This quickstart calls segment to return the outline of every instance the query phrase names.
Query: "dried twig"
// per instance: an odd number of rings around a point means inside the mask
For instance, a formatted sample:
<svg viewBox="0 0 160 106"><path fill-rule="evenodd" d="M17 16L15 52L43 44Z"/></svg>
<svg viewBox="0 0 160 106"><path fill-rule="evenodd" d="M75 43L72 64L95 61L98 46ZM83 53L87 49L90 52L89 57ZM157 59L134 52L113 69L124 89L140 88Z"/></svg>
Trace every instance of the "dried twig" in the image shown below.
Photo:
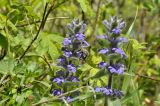
<svg viewBox="0 0 160 106"><path fill-rule="evenodd" d="M148 79L155 81L158 81L159 83L160 79L157 79L152 77L144 76L146 75L141 75L137 73L135 73L136 76Z"/></svg>
<svg viewBox="0 0 160 106"><path fill-rule="evenodd" d="M54 18L49 18L45 21L49 21L57 19L68 19L70 17L52 17ZM36 21L30 22L30 25L34 24L42 22L42 20L38 20ZM16 25L16 27L24 27L29 25L28 23L24 23L26 24ZM0 30L1 30L1 29L0 28Z"/></svg>
<svg viewBox="0 0 160 106"><path fill-rule="evenodd" d="M50 71L53 71L49 62L46 57L47 56L34 55L25 55L27 56L23 56L25 57L23 58L31 56L35 56L41 58L47 65ZM37 78L39 81L43 80L48 74L48 72L45 73L41 75Z"/></svg>
<svg viewBox="0 0 160 106"><path fill-rule="evenodd" d="M50 64L45 56L40 56L45 62L48 66L50 70L51 72L52 70L51 65ZM45 73L38 78L39 81L40 79L40 81L44 79L48 74L48 72Z"/></svg>
<svg viewBox="0 0 160 106"><path fill-rule="evenodd" d="M131 74L126 73L123 75L127 75L133 77L137 76L141 78L149 79L154 81L158 81L159 83L160 79L155 78L146 76L147 75L142 75L137 73Z"/></svg>
<svg viewBox="0 0 160 106"><path fill-rule="evenodd" d="M51 11L55 9L67 1L65 0L64 1L55 6L55 2L52 4L48 11L47 12L48 4L49 3L46 3L43 15L42 21L40 25L36 35L30 43L23 53L19 58L20 61L25 55L35 41L38 37L41 30L43 30L45 24L48 17L51 12Z"/></svg>
<svg viewBox="0 0 160 106"><path fill-rule="evenodd" d="M8 78L10 75L8 74L4 74L0 80L0 88L2 85L4 80Z"/></svg>
<svg viewBox="0 0 160 106"><path fill-rule="evenodd" d="M31 46L38 37L38 36L40 32L43 28L45 24L45 20L44 22L45 18L48 18L46 17L45 16L47 11L48 3L46 3L43 15L42 21L39 27L38 31L36 35L30 43L26 49L20 57L19 60L21 60L25 55L30 48ZM51 8L53 8L52 5Z"/></svg>

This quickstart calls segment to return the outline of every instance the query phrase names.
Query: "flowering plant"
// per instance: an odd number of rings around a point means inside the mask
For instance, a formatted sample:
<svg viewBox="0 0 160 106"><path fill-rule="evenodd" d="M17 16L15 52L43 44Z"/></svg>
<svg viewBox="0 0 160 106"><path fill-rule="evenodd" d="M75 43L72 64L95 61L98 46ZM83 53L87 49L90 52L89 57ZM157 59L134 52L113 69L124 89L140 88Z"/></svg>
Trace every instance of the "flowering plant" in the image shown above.
<svg viewBox="0 0 160 106"><path fill-rule="evenodd" d="M120 35L122 31L125 26L125 22L121 19L119 19L116 17L111 17L109 21L105 20L103 22L107 30L106 34L105 35L97 36L98 39L103 39L109 43L108 46L109 47L104 47L98 51L99 53L105 56L104 59L105 61L107 58L107 62L103 61L102 61L98 64L98 68L101 70L104 70L108 72L109 73L108 84L106 87L96 87L95 90L97 92L101 92L106 95L111 96L117 97L119 98L124 95L122 91L114 89L113 90L112 83L113 75L117 75L116 74L120 75L124 73L125 69L126 69L124 64L123 63L124 60L128 58L127 57L125 53L119 46L120 43L123 42L128 42L128 40L126 38L122 37L120 37ZM115 57L117 58L114 58Z"/></svg>
<svg viewBox="0 0 160 106"><path fill-rule="evenodd" d="M80 61L81 61L85 60L86 56L86 54L84 51L85 48L89 46L89 45L85 39L85 35L83 34L85 30L86 26L87 25L82 22L81 22L78 20L74 20L66 27L68 27L69 33L68 33L66 38L64 38L62 45L63 45L62 48L63 55L58 58L58 63L57 65L61 67L61 70L58 70L55 75L51 80L54 84L57 84L59 88L58 89L54 89L52 86L53 89L51 93L55 96L60 95L63 93L67 92L71 86L68 87L65 86L67 85L63 83L71 82L74 83L78 83L79 81L77 74L76 75L78 64L76 64L77 60L80 65ZM73 95L78 94L80 93L75 92L77 93L69 94L68 97L63 97L61 98L68 100L66 101L71 102L73 97ZM76 86L78 84L73 84L72 87Z"/></svg>

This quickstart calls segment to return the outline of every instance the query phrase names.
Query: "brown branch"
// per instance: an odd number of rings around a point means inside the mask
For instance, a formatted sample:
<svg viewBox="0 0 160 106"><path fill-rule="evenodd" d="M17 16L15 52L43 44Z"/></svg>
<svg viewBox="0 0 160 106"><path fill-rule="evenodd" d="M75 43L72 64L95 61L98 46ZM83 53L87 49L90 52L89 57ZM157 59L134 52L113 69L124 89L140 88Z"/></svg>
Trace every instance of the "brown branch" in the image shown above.
<svg viewBox="0 0 160 106"><path fill-rule="evenodd" d="M131 74L126 73L123 75L127 75L133 77L137 76L141 78L144 78L149 79L154 81L158 81L159 83L160 79L155 78L146 76L147 75L142 75L137 73Z"/></svg>
<svg viewBox="0 0 160 106"><path fill-rule="evenodd" d="M45 56L35 55L26 55L25 57L24 55L24 59L26 57L35 56L42 59L48 66L49 70L52 71L53 71L49 62ZM44 73L44 74L37 77L37 80L41 81L42 80L48 75L48 72Z"/></svg>
<svg viewBox="0 0 160 106"><path fill-rule="evenodd" d="M160 81L160 79L155 79L157 78L150 77L143 75L141 75L137 73L134 74L139 77L145 78L156 81Z"/></svg>
<svg viewBox="0 0 160 106"><path fill-rule="evenodd" d="M48 17L45 17L45 15L47 11L48 3L46 3L43 15L42 21L39 27L38 31L36 35L30 43L26 49L20 57L19 60L21 60L25 55L30 48L31 46L38 37L38 36L40 32L43 28L45 24L45 23L44 19ZM52 8L52 7L51 6L51 8Z"/></svg>
<svg viewBox="0 0 160 106"><path fill-rule="evenodd" d="M23 58L28 57L32 57L33 56L41 58L48 66L48 67L50 70L51 72L52 70L51 65L50 64L45 56L35 55L27 55Z"/></svg>
<svg viewBox="0 0 160 106"><path fill-rule="evenodd" d="M50 70L51 72L52 70L51 65L50 64L45 56L40 56L45 62L48 66ZM39 82L40 81L44 79L48 74L48 72L47 72L42 75L38 77Z"/></svg>
<svg viewBox="0 0 160 106"><path fill-rule="evenodd" d="M2 85L4 80L8 78L10 75L9 74L5 74L5 76L4 74L0 81L0 88Z"/></svg>
<svg viewBox="0 0 160 106"><path fill-rule="evenodd" d="M29 24L27 23L19 25L16 25L16 27L23 27L34 24L42 22L42 20L38 20L36 21L30 22ZM50 18L45 21L48 21L58 19L68 19L70 17L52 17L54 18ZM0 30L1 30L1 29L0 28Z"/></svg>
<svg viewBox="0 0 160 106"><path fill-rule="evenodd" d="M35 21L27 23L17 25L14 27L23 27L34 24L39 23L43 22L41 21L43 20L38 20L36 21ZM69 17L52 17L54 18L50 18L45 21L49 21L57 19L69 19ZM0 30L4 30L4 28L1 28Z"/></svg>
<svg viewBox="0 0 160 106"><path fill-rule="evenodd" d="M50 64L45 56L40 57L45 61L48 66L50 70L51 72L52 70L51 65Z"/></svg>
<svg viewBox="0 0 160 106"><path fill-rule="evenodd" d="M38 31L36 35L30 43L26 49L20 57L19 60L21 60L25 55L35 41L38 37L39 34L41 30L43 30L45 24L48 17L51 12L51 11L55 9L67 1L65 0L64 1L60 3L56 6L55 7L55 2L52 4L48 11L47 12L48 3L46 3L43 15L42 21L39 27Z"/></svg>

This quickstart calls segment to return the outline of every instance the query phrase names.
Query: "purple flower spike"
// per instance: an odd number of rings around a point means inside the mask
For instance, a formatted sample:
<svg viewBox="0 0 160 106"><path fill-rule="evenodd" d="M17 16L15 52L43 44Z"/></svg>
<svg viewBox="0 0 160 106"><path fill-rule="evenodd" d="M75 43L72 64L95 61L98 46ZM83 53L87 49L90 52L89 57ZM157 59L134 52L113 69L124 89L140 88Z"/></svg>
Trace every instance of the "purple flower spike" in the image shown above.
<svg viewBox="0 0 160 106"><path fill-rule="evenodd" d="M76 55L77 57L81 57L83 54L83 52L82 51L78 51L77 53L76 51Z"/></svg>
<svg viewBox="0 0 160 106"><path fill-rule="evenodd" d="M107 96L111 96L113 97L120 98L124 95L121 91L113 89L110 88L113 88L112 77L113 74L119 74L119 75L124 73L126 67L122 64L121 63L120 64L121 60L125 60L127 57L123 49L119 48L119 44L122 42L128 42L128 39L123 37L120 37L120 35L122 31L125 26L125 22L121 19L117 18L119 17L113 16L115 17L110 17L110 19L108 21L106 20L103 21L104 26L105 24L106 30L107 30L105 34L100 36L97 36L97 39L103 39L103 41L107 41L107 44L104 44L104 47L103 44L103 42L99 44L101 44L103 46L103 48L98 51L101 55L102 54L106 55L110 57L111 55L111 58L109 58L103 60L107 60L103 62L103 61L98 64L98 68L101 70L107 70L109 74L108 79L108 83L106 87L97 87L95 88L95 92L100 92ZM114 56L117 55L115 58L113 58L112 57ZM116 58L117 56L119 57L117 58Z"/></svg>
<svg viewBox="0 0 160 106"><path fill-rule="evenodd" d="M112 48L112 50L116 53L120 54L122 58L126 58L126 56L123 50L118 48Z"/></svg>
<svg viewBox="0 0 160 106"><path fill-rule="evenodd" d="M121 29L123 29L125 26L125 22L123 21L119 23L118 27Z"/></svg>
<svg viewBox="0 0 160 106"><path fill-rule="evenodd" d="M125 69L125 66L122 64L121 63L117 71L118 74L123 74Z"/></svg>
<svg viewBox="0 0 160 106"><path fill-rule="evenodd" d="M103 23L108 30L110 30L111 25L110 24L107 20L104 20Z"/></svg>
<svg viewBox="0 0 160 106"><path fill-rule="evenodd" d="M107 68L109 68L109 72L112 73L117 73L117 71L114 67L110 66Z"/></svg>
<svg viewBox="0 0 160 106"><path fill-rule="evenodd" d="M107 66L107 63L103 62L101 62L98 64L98 68L102 69L103 68Z"/></svg>
<svg viewBox="0 0 160 106"><path fill-rule="evenodd" d="M66 46L70 45L71 44L71 40L68 38L64 38L63 45Z"/></svg>
<svg viewBox="0 0 160 106"><path fill-rule="evenodd" d="M79 81L77 77L75 76L70 76L66 78L67 81L78 82Z"/></svg>
<svg viewBox="0 0 160 106"><path fill-rule="evenodd" d="M96 87L95 90L95 92L101 92L101 88L100 87Z"/></svg>
<svg viewBox="0 0 160 106"><path fill-rule="evenodd" d="M89 47L90 46L88 42L84 41L82 43L82 47Z"/></svg>
<svg viewBox="0 0 160 106"><path fill-rule="evenodd" d="M83 23L85 22L80 22L80 21L78 18L77 20L73 20L70 24L67 25L69 32L68 30L67 36L63 39L62 44L61 50L63 54L60 56L59 57L57 61L57 66L60 66L60 69L55 72L54 73L54 77L50 79L51 81L54 85L56 84L57 86L52 87L51 90L53 95L60 95L60 98L61 99L68 102L72 102L73 101L73 97L77 95L70 93L66 96L61 95L62 94L69 91L70 90L75 88L77 86L73 85L65 86L64 88L63 84L68 82L69 83L73 83L77 85L78 82L78 85L80 80L79 77L79 73L77 76L77 65L80 66L78 65L84 64L86 59L88 55L87 49L85 48L90 46L88 42L86 40L85 42L85 37L84 33L86 26L87 25ZM74 64L77 63L79 64ZM55 89L56 88L58 89ZM62 90L59 90L60 89Z"/></svg>
<svg viewBox="0 0 160 106"><path fill-rule="evenodd" d="M124 96L124 93L123 92L119 90L111 89L104 87L100 88L102 87L96 87L95 90L95 92L99 93L100 92L108 96L112 96L116 97L121 98L121 96Z"/></svg>
<svg viewBox="0 0 160 106"><path fill-rule="evenodd" d="M125 66L122 64L119 63L113 66L109 66L108 68L110 73L123 74L125 69Z"/></svg>
<svg viewBox="0 0 160 106"><path fill-rule="evenodd" d="M120 42L128 42L128 39L123 37L119 37L117 40L118 44Z"/></svg>
<svg viewBox="0 0 160 106"><path fill-rule="evenodd" d="M72 102L72 99L69 95L66 100L68 103Z"/></svg>
<svg viewBox="0 0 160 106"><path fill-rule="evenodd" d="M83 41L84 39L84 34L78 33L77 35L76 33L76 37L79 41Z"/></svg>
<svg viewBox="0 0 160 106"><path fill-rule="evenodd" d="M64 56L66 57L70 57L72 54L72 52L70 51L64 51Z"/></svg>
<svg viewBox="0 0 160 106"><path fill-rule="evenodd" d="M51 81L54 82L58 83L56 84L60 84L66 81L62 78L55 78Z"/></svg>
<svg viewBox="0 0 160 106"><path fill-rule="evenodd" d="M107 49L100 49L99 52L101 54L105 54L109 52L109 50Z"/></svg>
<svg viewBox="0 0 160 106"><path fill-rule="evenodd" d="M60 98L62 99L68 102L68 103L72 102L72 100L71 96L66 97L64 96Z"/></svg>
<svg viewBox="0 0 160 106"><path fill-rule="evenodd" d="M65 59L60 57L60 58L57 59L58 63L58 64L62 65L65 61Z"/></svg>
<svg viewBox="0 0 160 106"><path fill-rule="evenodd" d="M56 89L52 91L52 94L55 96L63 94L61 93L63 92L59 89Z"/></svg>
<svg viewBox="0 0 160 106"><path fill-rule="evenodd" d="M73 77L72 82L78 82L79 80L75 77Z"/></svg>
<svg viewBox="0 0 160 106"><path fill-rule="evenodd" d="M68 65L67 66L68 70L71 74L72 73L76 72L76 67L72 64Z"/></svg>
<svg viewBox="0 0 160 106"><path fill-rule="evenodd" d="M122 30L118 28L114 28L112 31L115 35L119 35L121 31Z"/></svg>
<svg viewBox="0 0 160 106"><path fill-rule="evenodd" d="M103 88L102 91L105 95L110 95L111 94L109 89L105 88Z"/></svg>
<svg viewBox="0 0 160 106"><path fill-rule="evenodd" d="M113 90L113 95L116 97L120 98L125 95L124 94L122 91L118 90Z"/></svg>

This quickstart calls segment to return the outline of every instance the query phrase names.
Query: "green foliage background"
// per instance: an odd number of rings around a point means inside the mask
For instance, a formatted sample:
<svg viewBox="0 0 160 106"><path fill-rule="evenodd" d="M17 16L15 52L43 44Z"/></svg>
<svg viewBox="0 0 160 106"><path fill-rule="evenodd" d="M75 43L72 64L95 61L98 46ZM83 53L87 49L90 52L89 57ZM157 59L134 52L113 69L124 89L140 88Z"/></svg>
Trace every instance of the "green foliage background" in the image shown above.
<svg viewBox="0 0 160 106"><path fill-rule="evenodd" d="M90 106L102 106L108 104L108 106L160 106L160 0L0 0L0 106L29 106L41 104L43 106L57 106L64 105L83 106L81 105ZM67 32L66 25L72 20L78 18L87 24L87 29L85 33L87 40L92 46L88 49L89 53L89 57L87 59L85 64L80 67L83 72L81 76L87 78L86 83L85 81L80 85L86 84L89 80L90 84L85 87L87 88L80 87L76 89L83 91L84 88L85 92L81 96L74 98L74 102L70 104L61 102L59 102L57 98L52 96L50 93L51 84L50 79L57 68L56 65L56 60L61 54L61 44ZM104 27L101 20L109 19L109 16L117 16L121 17L126 21L127 25L126 29L123 33L125 37L129 38L129 45L122 45L126 51L129 58L126 62L127 66L127 70L123 76L123 81L121 85L122 90L125 92L125 96L121 99L111 100L100 96L96 96L91 85L103 85L106 82L107 76L94 76L98 72L97 65L102 59L97 53L97 49L99 48L98 42L95 42L96 36L104 33ZM37 38L21 60L20 58L37 33L42 19L46 3L48 3L49 8L53 4L57 7L53 9L47 19L43 30L41 30ZM92 79L93 76L97 77Z"/></svg>

